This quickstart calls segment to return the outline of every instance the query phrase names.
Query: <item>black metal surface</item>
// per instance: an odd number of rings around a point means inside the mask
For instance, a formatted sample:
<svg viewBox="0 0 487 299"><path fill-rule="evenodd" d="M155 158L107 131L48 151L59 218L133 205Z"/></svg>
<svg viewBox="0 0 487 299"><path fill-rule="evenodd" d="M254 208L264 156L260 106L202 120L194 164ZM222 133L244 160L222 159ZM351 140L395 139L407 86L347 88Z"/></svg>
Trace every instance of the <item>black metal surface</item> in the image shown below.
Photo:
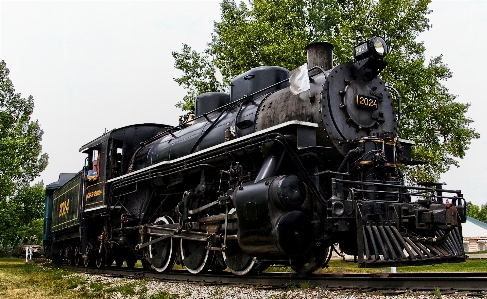
<svg viewBox="0 0 487 299"><path fill-rule="evenodd" d="M306 48L307 53L308 69L315 67L320 67L325 70L333 69L333 50L334 46L332 44L324 42L317 42L309 45Z"/></svg>
<svg viewBox="0 0 487 299"><path fill-rule="evenodd" d="M285 68L273 66L260 66L252 69L245 73L238 76L231 81L231 101L233 102L245 97L276 83L289 78L289 71ZM284 82L271 89L266 90L266 92L272 92L289 86L289 82Z"/></svg>
<svg viewBox="0 0 487 299"><path fill-rule="evenodd" d="M196 98L196 104L195 111L196 117L200 117L209 112L217 109L229 103L230 101L230 95L226 93L218 92L208 92L200 95Z"/></svg>
<svg viewBox="0 0 487 299"><path fill-rule="evenodd" d="M305 195L306 193L305 186L301 180L297 176L293 175L286 176L282 176L273 181L269 190L270 194L270 198L276 206L284 210L294 210L299 208L303 203L306 197Z"/></svg>
<svg viewBox="0 0 487 299"><path fill-rule="evenodd" d="M300 211L291 211L283 214L275 224L275 231L274 235L276 236L280 249L288 256L293 257L299 256L308 251L311 247L314 239L313 230L313 226L312 224L305 214Z"/></svg>
<svg viewBox="0 0 487 299"><path fill-rule="evenodd" d="M432 264L442 260L459 261L464 261L466 258L462 245L458 243L459 234L458 229L454 229L445 235L442 231L437 231L437 237L438 241L434 243L430 242L423 244L421 240L412 236L407 236L399 232L395 226L388 226L366 225L363 229L365 248L365 259L362 265L367 267L376 266L387 264L392 262L398 265L410 263L413 264ZM440 239L444 236L444 240Z"/></svg>
<svg viewBox="0 0 487 299"><path fill-rule="evenodd" d="M348 63L335 68L326 79L325 89L327 91L324 95L322 114L323 119L326 123L326 130L335 145L340 151L342 155L346 155L347 147L341 142L344 140L356 140L362 137L366 137L378 132L390 132L397 135L396 118L393 105L391 103L391 97L384 84L378 77L368 82L360 80L356 80L351 73L352 64ZM364 95L376 97L378 106L377 110L362 109L357 103L360 95Z"/></svg>
<svg viewBox="0 0 487 299"><path fill-rule="evenodd" d="M245 253L252 255L260 254L277 255L281 254L276 244L273 232L273 219L271 219L268 203L268 193L269 185L266 181L262 181L256 184L252 183L245 184L236 191L235 198L238 219L239 231L238 237L240 246Z"/></svg>

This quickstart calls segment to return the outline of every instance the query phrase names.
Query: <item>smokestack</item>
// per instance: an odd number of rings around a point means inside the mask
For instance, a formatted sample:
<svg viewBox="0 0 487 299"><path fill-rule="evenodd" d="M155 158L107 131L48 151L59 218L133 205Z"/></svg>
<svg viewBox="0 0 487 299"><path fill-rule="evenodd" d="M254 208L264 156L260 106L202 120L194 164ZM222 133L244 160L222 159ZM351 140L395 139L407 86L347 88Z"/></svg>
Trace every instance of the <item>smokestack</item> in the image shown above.
<svg viewBox="0 0 487 299"><path fill-rule="evenodd" d="M326 71L326 70L330 70L333 66L332 54L333 52L333 45L329 43L325 42L318 42L310 44L306 47L308 63L308 69L318 66L322 68ZM310 75L314 75L320 72L319 70L314 70L310 72Z"/></svg>

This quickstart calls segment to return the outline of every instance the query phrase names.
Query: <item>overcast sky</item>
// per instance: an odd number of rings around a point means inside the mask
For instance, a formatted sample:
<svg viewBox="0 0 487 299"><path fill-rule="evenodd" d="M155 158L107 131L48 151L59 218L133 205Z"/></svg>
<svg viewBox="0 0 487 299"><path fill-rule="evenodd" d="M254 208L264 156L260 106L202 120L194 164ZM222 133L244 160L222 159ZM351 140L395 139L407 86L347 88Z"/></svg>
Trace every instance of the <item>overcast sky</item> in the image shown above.
<svg viewBox="0 0 487 299"><path fill-rule="evenodd" d="M172 79L181 75L175 68L171 52L180 50L184 42L200 52L210 40L214 21L220 18L219 1L55 1L6 1L0 0L0 59L5 60L16 91L26 97L31 94L35 100L33 119L37 119L44 131L43 151L49 154L49 165L39 178L46 184L56 181L60 172L78 172L84 164L84 155L78 152L81 146L111 129L137 123L160 123L175 125L181 112L175 105L186 93ZM453 73L453 78L445 82L451 93L458 95L458 101L472 104L468 116L475 121L473 125L482 136L473 142L460 168L453 168L441 178L452 189L462 189L466 199L478 205L487 203L483 190L484 178L487 174L487 124L485 90L485 55L487 47L487 1L436 1L430 5L432 29L419 37L427 47L426 57L442 55Z"/></svg>

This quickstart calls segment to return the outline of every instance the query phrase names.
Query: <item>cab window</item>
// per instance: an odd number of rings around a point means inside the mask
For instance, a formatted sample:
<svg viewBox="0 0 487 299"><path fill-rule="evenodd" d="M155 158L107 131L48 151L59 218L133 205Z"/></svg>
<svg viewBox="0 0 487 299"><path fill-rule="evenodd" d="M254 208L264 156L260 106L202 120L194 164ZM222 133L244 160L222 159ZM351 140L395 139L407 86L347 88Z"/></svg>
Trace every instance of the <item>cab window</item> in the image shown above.
<svg viewBox="0 0 487 299"><path fill-rule="evenodd" d="M123 174L123 154L124 156L123 149L123 142L120 140L110 139L109 144L109 155L107 168L108 172L108 177L113 178L117 177Z"/></svg>
<svg viewBox="0 0 487 299"><path fill-rule="evenodd" d="M100 173L100 152L98 149L94 149L90 151L88 158L88 168L87 179L90 181L94 181L98 180Z"/></svg>
<svg viewBox="0 0 487 299"><path fill-rule="evenodd" d="M112 162L111 177L117 177L121 175L122 173L122 148L120 147L116 147L114 150L113 160Z"/></svg>

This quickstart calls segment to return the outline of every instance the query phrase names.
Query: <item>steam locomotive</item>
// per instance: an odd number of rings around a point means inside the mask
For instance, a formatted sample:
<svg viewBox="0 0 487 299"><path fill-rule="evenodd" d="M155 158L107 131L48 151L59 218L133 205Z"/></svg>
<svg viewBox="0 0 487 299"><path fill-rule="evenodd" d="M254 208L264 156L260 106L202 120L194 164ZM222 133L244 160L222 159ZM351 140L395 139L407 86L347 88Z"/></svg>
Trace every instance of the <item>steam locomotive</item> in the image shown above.
<svg viewBox="0 0 487 299"><path fill-rule="evenodd" d="M414 186L406 186L401 168L420 162L411 159L412 142L398 137L397 95L377 76L386 66L387 45L381 37L374 37L354 47L355 61L332 67L332 44L315 42L307 47L308 66L291 71L274 65L254 68L232 80L230 93L209 92L198 96L194 114L184 116L178 127L156 124L132 125L110 131L81 147L80 152L88 154L84 166L78 174L60 174L60 180L46 187L44 244L47 256L57 263L102 267L113 265L133 267L139 259L143 266L161 272L170 271L177 262L193 274L227 269L238 276L261 271L271 264L286 264L300 274L307 274L327 265L334 245L338 243L342 252L354 256L360 267L465 261L460 223L466 220L466 203L460 191L443 189L440 183L424 182Z"/></svg>

